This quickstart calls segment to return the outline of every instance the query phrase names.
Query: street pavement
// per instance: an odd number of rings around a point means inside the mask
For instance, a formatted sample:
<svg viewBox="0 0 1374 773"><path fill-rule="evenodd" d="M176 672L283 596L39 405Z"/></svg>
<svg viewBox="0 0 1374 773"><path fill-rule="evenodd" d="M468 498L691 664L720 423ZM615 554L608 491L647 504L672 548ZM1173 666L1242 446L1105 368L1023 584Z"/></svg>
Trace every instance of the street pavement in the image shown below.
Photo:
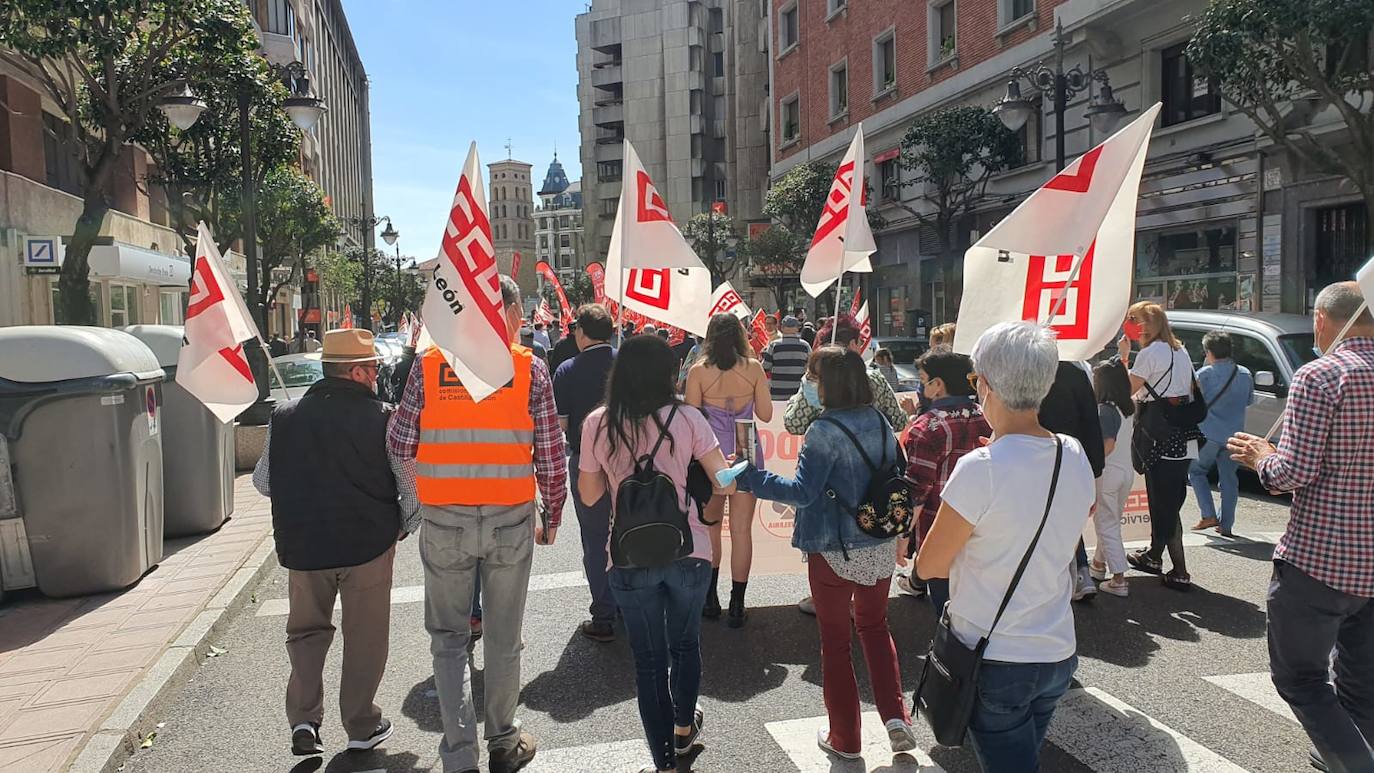
<svg viewBox="0 0 1374 773"><path fill-rule="evenodd" d="M1253 540L1189 535L1188 559L1196 588L1186 595L1163 588L1157 578L1132 572L1129 599L1106 596L1075 606L1080 660L1076 688L1060 703L1042 759L1043 770L1059 773L1178 773L1182 771L1288 773L1307 769L1308 741L1268 681L1264 605L1272 546L1287 520L1286 500L1246 492L1236 530ZM324 758L292 758L281 699L289 670L284 649L286 572L275 567L215 643L224 653L206 661L166 708L155 740L124 767L129 772L210 771L436 771L440 724L422 608L422 571L413 538L399 547L393 596L390 661L377 701L398 728L384 747L368 753L344 753L333 688L327 688ZM815 732L824 722L816 623L793 606L807 592L804 576L755 578L749 588L750 618L741 631L708 620L702 624L704 748L682 771L909 771L963 773L979 770L970 750L939 748L918 720L921 752L894 757L886 748L856 644L855 649L870 744L862 762L843 763L825 758L815 747ZM539 755L527 771L569 773L638 770L649 762L636 708L632 659L623 635L612 645L589 642L575 632L588 603L574 515L569 505L556 545L537 548L525 625L524 682L520 718L539 741ZM894 596L890 614L909 696L934 624L926 602ZM327 665L327 685L337 685L341 639L337 637ZM479 695L482 681L482 645L478 644L473 680ZM1185 528L1197 520L1191 500L1184 514Z"/></svg>

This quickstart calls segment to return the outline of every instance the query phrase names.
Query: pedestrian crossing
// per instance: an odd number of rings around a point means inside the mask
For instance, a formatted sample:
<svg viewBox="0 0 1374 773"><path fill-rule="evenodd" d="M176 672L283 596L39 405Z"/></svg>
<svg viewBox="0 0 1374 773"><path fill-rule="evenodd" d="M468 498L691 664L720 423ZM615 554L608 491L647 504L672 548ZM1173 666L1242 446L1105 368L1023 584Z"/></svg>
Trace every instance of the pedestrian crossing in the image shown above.
<svg viewBox="0 0 1374 773"><path fill-rule="evenodd" d="M529 588L530 592L585 586L587 581L581 571L568 572L539 574L530 576ZM391 605L418 603L424 601L424 585L419 585L394 587L391 592ZM289 600L285 598L263 600L255 614L256 617L275 617L288 615L289 609ZM341 609L341 602L336 600L335 611L336 615Z"/></svg>
<svg viewBox="0 0 1374 773"><path fill-rule="evenodd" d="M1049 729L1047 743L1077 762L1081 768L1096 773L1247 773L1247 769L1103 689L1090 686L1071 689L1060 701ZM892 754L882 720L875 711L862 714L862 759L844 760L828 755L817 746L817 732L828 723L824 715L765 723L765 730L790 761L796 773L948 773L929 753L937 748L929 729L917 719L918 750L908 753ZM646 745L640 737L628 740L543 750L527 770L536 773L586 773L640 769L649 759ZM1205 681L1292 722L1292 715L1269 681L1268 672L1202 677ZM706 754L710 755L710 735L706 736Z"/></svg>

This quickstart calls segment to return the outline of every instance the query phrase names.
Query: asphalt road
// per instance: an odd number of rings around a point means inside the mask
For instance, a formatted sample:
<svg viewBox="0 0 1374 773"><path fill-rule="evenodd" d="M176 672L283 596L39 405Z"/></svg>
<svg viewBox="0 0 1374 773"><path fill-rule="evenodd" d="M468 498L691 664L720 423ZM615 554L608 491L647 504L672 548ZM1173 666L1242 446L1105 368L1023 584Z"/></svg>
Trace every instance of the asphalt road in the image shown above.
<svg viewBox="0 0 1374 773"><path fill-rule="evenodd" d="M1043 755L1044 771L1087 771L1245 771L1284 773L1306 770L1307 737L1275 701L1267 681L1264 602L1272 543L1195 537L1188 553L1196 589L1187 595L1164 589L1157 579L1132 573L1129 599L1104 596L1076 608L1081 688L1062 704ZM423 581L414 539L398 549L389 666L377 700L398 728L384 748L361 754L342 753L343 733L327 686L324 757L302 762L291 756L281 697L289 670L283 646L286 571L275 567L216 643L224 652L207 660L168 708L154 743L127 764L126 771L435 771L440 726L422 610L416 590ZM793 606L806 592L804 576L759 578L750 584L751 618L742 631L707 621L703 626L705 748L689 765L695 771L912 770L961 772L978 770L970 751L935 747L929 732L918 726L924 752L913 758L870 753L866 763L838 764L815 757L814 735L824 713L816 625ZM575 633L589 599L580 579L580 550L570 505L556 546L538 548L525 624L524 687L520 717L541 745L532 771L637 771L648 762L635 704L632 660L623 636L613 644L594 644ZM909 694L934 624L926 602L894 597L890 612ZM1287 520L1285 501L1246 493L1236 531L1273 541ZM337 637L328 664L327 685L337 685L340 641ZM478 644L474 685L481 684L481 648ZM861 691L870 697L858 654ZM1185 525L1197 519L1190 502Z"/></svg>

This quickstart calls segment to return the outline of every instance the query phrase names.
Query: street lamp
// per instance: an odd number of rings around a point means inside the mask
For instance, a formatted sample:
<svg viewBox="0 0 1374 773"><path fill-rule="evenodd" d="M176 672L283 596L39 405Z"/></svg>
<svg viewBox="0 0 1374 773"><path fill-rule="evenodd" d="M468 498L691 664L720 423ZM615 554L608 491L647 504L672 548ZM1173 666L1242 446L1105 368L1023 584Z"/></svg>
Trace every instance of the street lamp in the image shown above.
<svg viewBox="0 0 1374 773"><path fill-rule="evenodd" d="M1042 62L1029 69L1017 67L1011 71L1006 94L993 110L1005 126L1012 131L1019 131L1037 108L1036 104L1022 97L1020 82L1024 80L1032 89L1053 100L1056 123L1056 169L1061 172L1066 165L1065 136L1064 126L1066 106L1069 99L1086 90L1095 82L1101 83L1099 93L1093 96L1091 105L1085 112L1093 129L1102 134L1110 133L1127 111L1123 104L1113 94L1107 73L1103 69L1091 70L1086 73L1076 65L1066 72L1064 66L1065 38L1061 21L1056 27L1053 38L1054 54L1054 69Z"/></svg>
<svg viewBox="0 0 1374 773"><path fill-rule="evenodd" d="M402 264L398 241L400 234L395 228L390 218L385 217L386 227L381 234L383 241L390 246L395 245L396 279L396 286L395 323L398 330L400 323L404 301L404 291L402 279Z"/></svg>
<svg viewBox="0 0 1374 773"><path fill-rule="evenodd" d="M363 292L362 301L364 322L363 327L371 332L372 327L371 304L372 306L370 265L372 256L367 252L366 241L364 240L362 257L363 271ZM388 245L393 244L400 234L392 228L390 218L386 216L369 216L365 217L351 217L343 218L343 222L360 232L374 230L383 222L387 222L391 237L387 242ZM384 230L383 238L387 240L387 234Z"/></svg>
<svg viewBox="0 0 1374 773"><path fill-rule="evenodd" d="M184 85L181 92L163 97L158 106L169 122L181 131L189 130L197 121L207 108L205 102L195 95L188 85Z"/></svg>

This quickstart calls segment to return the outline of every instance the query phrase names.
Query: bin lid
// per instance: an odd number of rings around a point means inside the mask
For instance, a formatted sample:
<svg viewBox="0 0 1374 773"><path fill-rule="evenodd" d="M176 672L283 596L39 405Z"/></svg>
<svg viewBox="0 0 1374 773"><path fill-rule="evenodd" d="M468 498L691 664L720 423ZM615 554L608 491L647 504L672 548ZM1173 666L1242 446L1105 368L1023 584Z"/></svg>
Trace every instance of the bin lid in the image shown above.
<svg viewBox="0 0 1374 773"><path fill-rule="evenodd" d="M159 365L165 367L176 367L184 335L184 327L173 325L149 325L127 326L123 330L143 342L154 353Z"/></svg>
<svg viewBox="0 0 1374 773"><path fill-rule="evenodd" d="M42 383L132 373L140 379L161 379L164 375L152 350L137 338L120 330L94 327L42 325L25 325L0 328L0 378L26 383Z"/></svg>

